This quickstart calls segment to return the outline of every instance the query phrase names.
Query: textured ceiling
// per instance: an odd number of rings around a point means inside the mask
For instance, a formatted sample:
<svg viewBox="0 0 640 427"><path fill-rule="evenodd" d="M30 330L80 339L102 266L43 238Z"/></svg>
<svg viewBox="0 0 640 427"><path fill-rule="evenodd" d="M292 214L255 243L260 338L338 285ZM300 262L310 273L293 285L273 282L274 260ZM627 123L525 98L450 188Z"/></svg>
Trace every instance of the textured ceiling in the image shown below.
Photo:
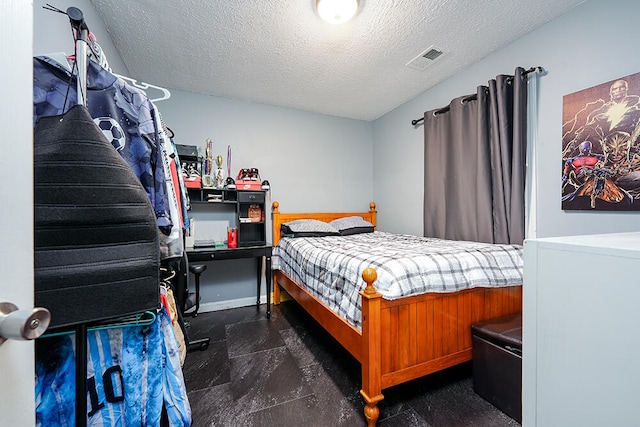
<svg viewBox="0 0 640 427"><path fill-rule="evenodd" d="M374 120L477 61L580 4L582 0L360 0L361 8L353 20L340 26L333 26L319 19L315 11L315 0L90 0L103 20L112 39L133 78L165 87L355 119ZM405 65L432 45L446 52L422 72Z"/></svg>

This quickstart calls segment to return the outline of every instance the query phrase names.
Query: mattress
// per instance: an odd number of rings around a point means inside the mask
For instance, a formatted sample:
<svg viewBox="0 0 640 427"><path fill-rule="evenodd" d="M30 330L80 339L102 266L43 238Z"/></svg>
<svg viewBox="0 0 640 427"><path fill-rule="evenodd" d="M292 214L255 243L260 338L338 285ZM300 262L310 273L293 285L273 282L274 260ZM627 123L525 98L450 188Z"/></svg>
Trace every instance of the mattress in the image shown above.
<svg viewBox="0 0 640 427"><path fill-rule="evenodd" d="M272 260L273 269L282 271L343 318L360 330L361 324L360 306L361 300L359 293L366 285L361 276L364 269L371 267L378 273L374 285L383 298L390 300L430 292L452 292L479 287L500 287L523 285L523 247L519 245L495 244L464 241L454 241L377 231L347 236L307 237L283 237L274 249Z"/></svg>

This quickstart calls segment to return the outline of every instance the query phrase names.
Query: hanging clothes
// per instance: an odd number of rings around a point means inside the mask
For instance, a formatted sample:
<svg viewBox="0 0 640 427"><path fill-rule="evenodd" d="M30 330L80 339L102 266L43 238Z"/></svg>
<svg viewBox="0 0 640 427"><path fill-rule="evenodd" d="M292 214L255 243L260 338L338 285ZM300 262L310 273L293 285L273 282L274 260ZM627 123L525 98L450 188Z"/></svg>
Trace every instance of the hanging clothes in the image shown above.
<svg viewBox="0 0 640 427"><path fill-rule="evenodd" d="M57 207L78 209L69 196L60 203L58 194L74 193L66 181L81 183L82 211L88 220L100 218L106 207L114 204L102 189L126 191L129 187L138 186L148 217L135 224L146 224L154 238L155 257L148 264L156 279L152 284L153 309L159 311L152 325L103 326L94 331L78 330L77 339L86 344L78 347L83 350L76 358L75 335L62 333L36 341L36 422L38 426L74 426L76 421L91 427L100 427L140 425L159 426L165 414L170 426L191 426L191 411L181 370L181 355L175 330L167 310L176 310L173 295L168 292L160 298L158 237L170 235L174 227L182 228L174 188L168 186L170 175L155 106L142 91L110 73L106 62L84 61L84 52L79 61L86 70L86 79L78 86L73 67L68 67L65 59L59 61L46 57L34 57L34 124L64 122L78 111L84 112L91 131L99 135L100 139L77 138L72 141L82 146L88 157L78 160L77 150L52 142L43 149L56 149L62 154L59 158L40 156L44 168L54 165L57 169L50 194L36 189L36 201L48 200ZM101 185L85 186L82 179L103 174L103 163L96 162L100 146L113 154L113 164L123 173L102 178ZM93 259L82 265L92 280L95 275L99 280L117 267L131 270L131 260L126 259L118 264ZM130 227L123 231L94 233L103 238L137 237ZM122 308L118 292L102 297L104 306ZM139 205L122 203L118 212L134 217ZM73 35L86 41L88 28L75 25L72 18ZM86 261L77 256L58 266L61 273L68 274L69 262ZM63 136L78 136L73 122ZM62 311L84 304L66 301ZM73 224L78 230L74 237L86 230L83 222ZM69 216L63 209L57 217L66 221ZM110 240L103 247L117 253ZM79 282L72 277L66 281L75 287ZM93 297L91 289L83 290L85 297ZM97 44L90 49L95 57L98 48ZM136 245L129 242L127 249L136 250ZM73 245L84 240L76 236ZM126 300L136 301L140 294ZM40 260L48 260L44 253Z"/></svg>
<svg viewBox="0 0 640 427"><path fill-rule="evenodd" d="M185 339L177 309L176 302L172 287L164 283L160 288L160 294L161 302L169 314L171 322L175 335L177 341L180 354L180 365L183 366L186 359L187 348Z"/></svg>
<svg viewBox="0 0 640 427"><path fill-rule="evenodd" d="M152 325L98 330L88 333L87 354L87 427L159 426L163 404L166 409L170 425L176 427L186 427L191 425L191 411L180 363L180 352L169 316L163 307ZM42 338L36 341L36 425L44 427L73 426L75 414L75 339L74 334Z"/></svg>
<svg viewBox="0 0 640 427"><path fill-rule="evenodd" d="M34 123L36 127L36 301L59 294L45 278L52 277L78 294L78 301L62 296L52 313L60 326L109 318L138 310L158 310L160 299L158 237L166 236L176 224L180 228L179 214L169 201L177 195L168 192L165 155L157 126L155 108L142 92L126 85L92 62L88 66L88 108L71 101L75 99L75 86L65 83L76 78L67 70L49 58L34 58ZM182 358L175 329L163 305L154 325L104 329L87 334L87 426L159 425L164 407L171 426L190 426L191 414L181 369ZM37 340L36 387L37 423L42 426L75 425L76 377L75 339L72 334ZM142 267L153 277L145 293L125 280L115 281L94 305L96 287L81 287L85 282L121 278L120 271L138 279L144 275L133 267ZM141 234L119 217L136 218L144 211L148 215L134 224L150 230L154 254L137 262L145 254L136 240ZM49 225L52 219L72 224L68 232L60 234L58 228L50 230L40 224ZM140 198L137 204L121 197L137 187ZM105 244L90 248L92 258L80 252L96 239ZM86 225L97 218L104 229L91 229ZM115 175L105 174L106 165L117 171ZM122 241L126 243L120 251L113 243ZM80 280L72 274L78 271L86 274ZM174 295L165 295L171 308ZM108 222L115 219L120 228ZM67 257L52 257L59 252ZM112 156L105 162L105 152ZM55 208L56 215L47 214Z"/></svg>
<svg viewBox="0 0 640 427"><path fill-rule="evenodd" d="M184 229L182 217L180 190L180 184L177 178L175 162L173 156L173 148L169 139L163 127L159 111L155 108L153 111L155 122L159 124L158 141L162 151L162 158L164 167L170 214L173 220L170 232L160 236L161 259L178 258L182 257L184 249L183 236Z"/></svg>
<svg viewBox="0 0 640 427"><path fill-rule="evenodd" d="M158 227L163 234L169 234L173 225L171 215L166 183L162 149L158 136L158 125L154 118L154 106L143 92L115 76L92 61L87 61L87 108L96 123L132 169L145 189L154 209ZM34 125L39 117L59 115L67 111L77 100L76 86L76 77L65 66L46 56L34 57Z"/></svg>
<svg viewBox="0 0 640 427"><path fill-rule="evenodd" d="M184 223L184 230L190 230L190 223L189 212L191 209L191 203L186 185L185 179L185 172L182 168L182 164L178 154L176 144L171 137L171 141L173 148L175 154L176 152L176 156L175 160L177 169L178 179L180 183L181 193L182 207L182 211Z"/></svg>

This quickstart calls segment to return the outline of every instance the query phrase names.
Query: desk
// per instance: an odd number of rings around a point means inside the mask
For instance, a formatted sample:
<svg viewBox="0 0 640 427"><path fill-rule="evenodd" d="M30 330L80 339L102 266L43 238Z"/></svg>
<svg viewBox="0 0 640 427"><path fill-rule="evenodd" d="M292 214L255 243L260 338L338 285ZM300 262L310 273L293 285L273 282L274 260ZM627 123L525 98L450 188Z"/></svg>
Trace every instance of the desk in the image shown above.
<svg viewBox="0 0 640 427"><path fill-rule="evenodd" d="M186 248L186 252L189 263L248 258L256 258L258 267L257 280L257 308L259 308L260 302L261 280L262 275L263 259L266 261L265 275L266 281L267 318L270 318L270 303L272 279L271 258L273 246L268 244L266 245L247 246L230 249L226 247L208 247Z"/></svg>

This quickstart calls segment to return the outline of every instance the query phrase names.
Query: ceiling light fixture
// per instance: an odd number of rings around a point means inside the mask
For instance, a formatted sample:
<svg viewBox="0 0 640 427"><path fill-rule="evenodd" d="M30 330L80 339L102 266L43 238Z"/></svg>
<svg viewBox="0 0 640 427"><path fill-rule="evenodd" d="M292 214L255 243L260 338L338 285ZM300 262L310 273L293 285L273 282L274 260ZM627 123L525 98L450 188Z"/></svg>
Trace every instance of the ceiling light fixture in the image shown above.
<svg viewBox="0 0 640 427"><path fill-rule="evenodd" d="M346 22L352 18L358 10L359 4L359 0L317 0L316 3L317 10L320 17L327 22L331 24L341 24Z"/></svg>

